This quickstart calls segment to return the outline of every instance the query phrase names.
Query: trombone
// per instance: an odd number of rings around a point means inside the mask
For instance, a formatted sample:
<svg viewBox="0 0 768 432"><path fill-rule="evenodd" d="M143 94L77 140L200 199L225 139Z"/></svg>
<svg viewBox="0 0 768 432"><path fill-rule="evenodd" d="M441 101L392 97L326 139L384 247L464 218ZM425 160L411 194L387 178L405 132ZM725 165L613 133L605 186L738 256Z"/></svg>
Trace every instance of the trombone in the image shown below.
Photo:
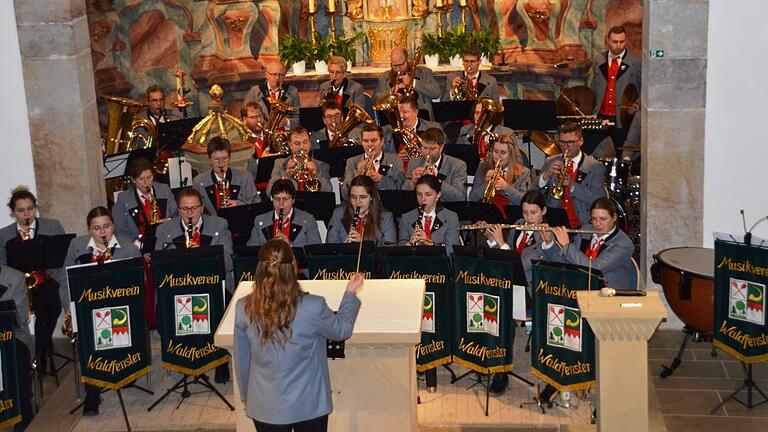
<svg viewBox="0 0 768 432"><path fill-rule="evenodd" d="M485 222L477 222L472 224L462 225L458 228L461 230L484 230L489 228L493 225L498 225L503 229L508 229L522 231L535 231L539 232L546 231L551 231L553 227L545 224L492 224ZM602 234L595 230L572 229L566 228L566 232L570 234Z"/></svg>

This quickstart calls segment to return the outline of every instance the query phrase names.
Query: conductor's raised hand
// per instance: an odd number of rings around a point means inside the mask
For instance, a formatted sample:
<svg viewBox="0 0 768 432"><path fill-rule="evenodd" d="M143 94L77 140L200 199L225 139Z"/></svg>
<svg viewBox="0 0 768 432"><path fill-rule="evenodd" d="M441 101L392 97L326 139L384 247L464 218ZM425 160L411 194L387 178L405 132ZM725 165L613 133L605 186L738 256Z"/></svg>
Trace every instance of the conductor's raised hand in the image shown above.
<svg viewBox="0 0 768 432"><path fill-rule="evenodd" d="M351 292L357 294L363 286L364 279L363 274L358 272L359 273L354 273L348 282L346 287L346 291Z"/></svg>

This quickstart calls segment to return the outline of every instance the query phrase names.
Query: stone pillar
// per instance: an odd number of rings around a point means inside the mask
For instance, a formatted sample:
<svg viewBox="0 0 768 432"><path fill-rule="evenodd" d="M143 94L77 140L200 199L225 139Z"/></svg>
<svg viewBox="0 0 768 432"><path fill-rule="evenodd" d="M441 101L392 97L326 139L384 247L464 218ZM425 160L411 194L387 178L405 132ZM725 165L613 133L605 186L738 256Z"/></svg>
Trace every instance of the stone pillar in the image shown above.
<svg viewBox="0 0 768 432"><path fill-rule="evenodd" d="M670 247L702 245L704 178L704 142L707 46L708 0L648 0L644 3L641 131L642 141L642 198L641 221L643 228L641 266L649 286L653 285L649 276L649 269L653 261L652 256L662 250ZM664 50L664 58L650 58L648 50Z"/></svg>
<svg viewBox="0 0 768 432"><path fill-rule="evenodd" d="M41 213L45 216L59 219L68 232L85 233L85 213L94 206L106 204L100 136L85 0L14 0L24 77L38 195Z"/></svg>

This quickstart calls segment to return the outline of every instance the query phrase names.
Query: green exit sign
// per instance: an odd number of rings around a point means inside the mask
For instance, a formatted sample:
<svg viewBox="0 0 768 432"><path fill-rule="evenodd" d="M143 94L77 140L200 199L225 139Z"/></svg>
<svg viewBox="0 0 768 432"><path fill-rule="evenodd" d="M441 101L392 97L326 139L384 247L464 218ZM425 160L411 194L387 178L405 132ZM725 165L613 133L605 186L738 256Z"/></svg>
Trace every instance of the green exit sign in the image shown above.
<svg viewBox="0 0 768 432"><path fill-rule="evenodd" d="M665 53L664 50L650 50L649 53L649 57L652 58L663 58Z"/></svg>

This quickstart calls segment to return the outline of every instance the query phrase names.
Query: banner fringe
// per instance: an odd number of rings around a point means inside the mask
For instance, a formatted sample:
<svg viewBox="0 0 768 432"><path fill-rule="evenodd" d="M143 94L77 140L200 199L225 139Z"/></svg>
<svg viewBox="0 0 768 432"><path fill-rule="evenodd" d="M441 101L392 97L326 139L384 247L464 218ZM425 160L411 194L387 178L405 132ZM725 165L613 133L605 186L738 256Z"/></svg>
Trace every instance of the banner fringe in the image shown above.
<svg viewBox="0 0 768 432"><path fill-rule="evenodd" d="M503 365L499 366L488 367L484 367L463 359L459 357L454 357L454 362L464 367L479 373L488 375L488 374L508 372L512 371L514 368L514 364Z"/></svg>
<svg viewBox="0 0 768 432"><path fill-rule="evenodd" d="M211 362L196 369L192 369L181 366L164 361L161 362L161 366L166 369L177 372L187 375L191 376L196 377L216 367L229 361L229 354Z"/></svg>
<svg viewBox="0 0 768 432"><path fill-rule="evenodd" d="M573 391L584 390L592 388L596 385L596 380L591 380L580 383L573 384L569 385L563 385L557 382L545 374L534 367L531 367L532 374L544 382L554 387L559 391Z"/></svg>
<svg viewBox="0 0 768 432"><path fill-rule="evenodd" d="M722 350L731 356L740 361L744 363L758 363L768 361L768 354L764 354L756 356L747 357L742 354L731 347L718 340L713 340L713 345L718 348Z"/></svg>
<svg viewBox="0 0 768 432"><path fill-rule="evenodd" d="M11 418L1 423L0 424L0 430L4 429L9 428L20 422L21 422L22 418L21 414Z"/></svg>
<svg viewBox="0 0 768 432"><path fill-rule="evenodd" d="M443 365L451 363L453 361L452 357L453 356L449 354L448 356L441 358L425 364L417 364L417 372L424 372L429 369Z"/></svg>
<svg viewBox="0 0 768 432"><path fill-rule="evenodd" d="M81 376L81 382L103 388L114 390L121 389L126 385L140 378L149 373L150 369L150 366L147 366L132 374L116 383L112 383L107 381L100 380L93 378Z"/></svg>

